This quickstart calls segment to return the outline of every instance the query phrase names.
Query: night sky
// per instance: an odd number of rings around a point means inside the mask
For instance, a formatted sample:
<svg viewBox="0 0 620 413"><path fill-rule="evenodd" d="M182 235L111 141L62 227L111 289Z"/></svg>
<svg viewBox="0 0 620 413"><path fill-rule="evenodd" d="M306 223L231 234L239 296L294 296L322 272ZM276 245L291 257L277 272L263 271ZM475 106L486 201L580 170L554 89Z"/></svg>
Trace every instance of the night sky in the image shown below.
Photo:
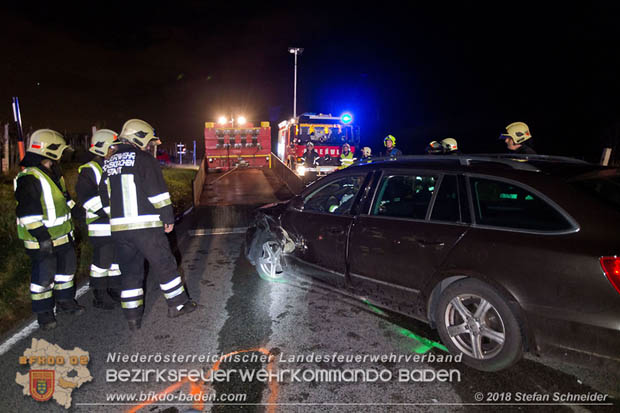
<svg viewBox="0 0 620 413"><path fill-rule="evenodd" d="M362 143L380 151L384 135L392 133L405 153L422 153L429 140L456 137L463 152L500 152L506 147L496 139L512 121L525 121L530 127L538 152L598 159L604 145L619 145L620 122L620 7L611 2L578 5L513 2L443 2L373 3L372 7L356 2L309 7L297 6L254 5L193 1L167 5L115 6L110 3L83 3L84 10L54 2L43 6L18 6L2 10L0 22L0 122L12 121L11 96L19 96L25 130L49 127L64 132L88 132L93 124L119 131L124 121L137 116L153 124L164 141L201 139L205 121L215 121L220 114L243 113L252 121L269 120L273 128L292 115L293 85L293 56L286 51L291 45L306 49L299 59L297 112L353 113L361 129Z"/></svg>

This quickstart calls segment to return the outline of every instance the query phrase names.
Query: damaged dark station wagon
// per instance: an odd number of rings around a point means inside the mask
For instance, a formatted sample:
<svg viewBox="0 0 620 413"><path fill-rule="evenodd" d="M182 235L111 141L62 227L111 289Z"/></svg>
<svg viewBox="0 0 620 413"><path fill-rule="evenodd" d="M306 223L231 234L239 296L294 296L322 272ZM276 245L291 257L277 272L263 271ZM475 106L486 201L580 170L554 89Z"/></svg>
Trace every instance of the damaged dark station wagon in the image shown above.
<svg viewBox="0 0 620 413"><path fill-rule="evenodd" d="M444 344L454 353L463 353L465 363L480 370L495 371L512 366L526 351L538 354L559 350L591 355L619 362L620 358L620 171L567 158L532 155L481 155L477 156L419 156L357 164L316 181L291 200L262 207L247 232L246 255L263 277L278 277L287 272L314 277L382 306L424 321L437 329Z"/></svg>

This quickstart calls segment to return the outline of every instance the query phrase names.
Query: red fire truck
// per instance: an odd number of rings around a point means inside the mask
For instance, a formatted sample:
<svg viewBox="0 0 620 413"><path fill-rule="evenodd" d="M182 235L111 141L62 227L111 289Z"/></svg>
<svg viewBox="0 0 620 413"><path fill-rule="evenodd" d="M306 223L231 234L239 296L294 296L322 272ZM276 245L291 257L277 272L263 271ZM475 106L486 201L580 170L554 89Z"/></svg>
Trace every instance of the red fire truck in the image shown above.
<svg viewBox="0 0 620 413"><path fill-rule="evenodd" d="M307 172L314 172L320 175L331 172L339 166L339 158L341 151L341 146L345 143L349 144L353 153L359 148L359 127L354 124L352 114L346 113L339 117L335 117L330 114L323 114L305 113L289 121L284 121L279 124L277 156L299 175L303 175ZM322 158L318 166L309 168L300 164L300 160L306 148L306 144L310 141L314 143L314 148Z"/></svg>
<svg viewBox="0 0 620 413"><path fill-rule="evenodd" d="M229 170L235 167L240 166L269 167L271 152L271 131L269 122L260 122L260 126L255 126L251 123L246 123L232 127L227 126L228 122L224 121L217 124L213 122L205 122L205 156L208 168L218 170Z"/></svg>

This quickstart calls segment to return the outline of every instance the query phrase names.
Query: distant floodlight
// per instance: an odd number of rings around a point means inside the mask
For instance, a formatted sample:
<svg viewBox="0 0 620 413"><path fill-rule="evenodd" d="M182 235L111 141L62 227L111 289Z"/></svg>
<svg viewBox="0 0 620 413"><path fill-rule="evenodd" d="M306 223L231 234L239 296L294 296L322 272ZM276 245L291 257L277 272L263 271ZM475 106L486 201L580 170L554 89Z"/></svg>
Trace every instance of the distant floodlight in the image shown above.
<svg viewBox="0 0 620 413"><path fill-rule="evenodd" d="M349 113L345 113L341 115L341 119L342 123L347 124L351 123L353 119L353 116Z"/></svg>
<svg viewBox="0 0 620 413"><path fill-rule="evenodd" d="M246 122L246 118L243 116L239 116L237 120L237 124L240 125L244 125Z"/></svg>
<svg viewBox="0 0 620 413"><path fill-rule="evenodd" d="M224 116L220 116L218 119L218 123L221 125L225 125L228 121L226 117Z"/></svg>

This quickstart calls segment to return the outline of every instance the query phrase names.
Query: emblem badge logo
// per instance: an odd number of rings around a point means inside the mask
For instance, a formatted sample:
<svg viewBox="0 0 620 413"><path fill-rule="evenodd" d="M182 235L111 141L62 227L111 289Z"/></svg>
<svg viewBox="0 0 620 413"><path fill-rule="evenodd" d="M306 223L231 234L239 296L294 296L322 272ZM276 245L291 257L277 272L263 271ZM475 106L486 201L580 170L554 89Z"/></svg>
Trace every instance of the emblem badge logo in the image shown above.
<svg viewBox="0 0 620 413"><path fill-rule="evenodd" d="M29 372L30 380L30 393L33 398L34 399L41 402L49 400L52 396L54 392L55 374L55 370L32 370Z"/></svg>

